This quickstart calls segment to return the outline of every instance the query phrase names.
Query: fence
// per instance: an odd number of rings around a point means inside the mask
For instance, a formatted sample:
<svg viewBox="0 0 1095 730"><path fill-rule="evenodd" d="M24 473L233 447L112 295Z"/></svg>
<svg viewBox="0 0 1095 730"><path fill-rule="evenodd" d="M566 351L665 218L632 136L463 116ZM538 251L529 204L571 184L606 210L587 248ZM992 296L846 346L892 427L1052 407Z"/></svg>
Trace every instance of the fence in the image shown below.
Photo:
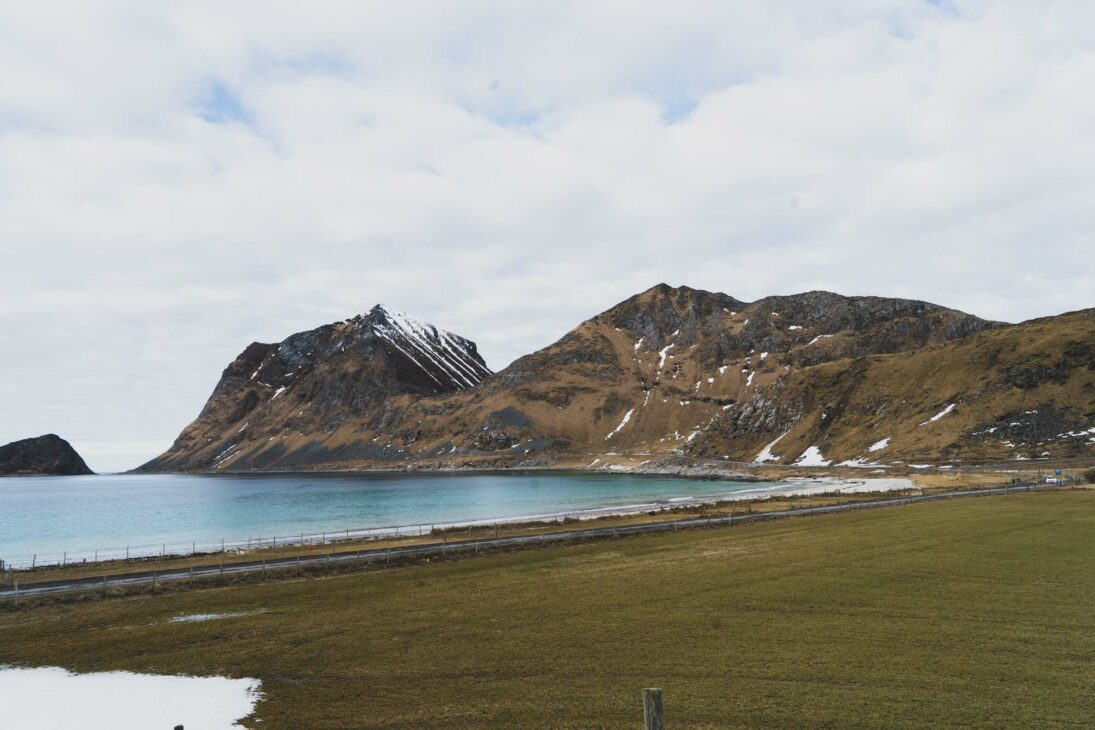
<svg viewBox="0 0 1095 730"><path fill-rule="evenodd" d="M257 536L239 540L223 539L211 542L193 541L136 545L34 554L0 561L0 574L46 567L76 565L106 561L137 561L157 558L249 552L254 550L283 547L317 547L350 541L366 541L397 537L425 536L440 531L457 537L461 531L469 533L476 529L497 529L525 523L547 525L611 515L624 515L702 506L704 501L686 503L651 503L618 508L609 508L478 521L356 528L310 533L302 532L290 535ZM744 511L751 512L754 501L768 501L763 498L741 500ZM808 495L809 497L848 496L834 493ZM897 497L900 493L894 492L890 496Z"/></svg>
<svg viewBox="0 0 1095 730"><path fill-rule="evenodd" d="M60 553L38 553L0 561L0 571L15 571L107 561L134 561L165 557L180 557L226 553L242 553L265 548L292 547L317 547L341 542L379 540L388 538L424 536L443 531L454 536L477 529L495 530L520 524L548 525L612 515L642 514L654 510L701 506L705 501L687 503L650 503L620 507L611 507L497 519L340 529L311 533L302 532L289 535L265 535L233 540L166 542L161 543L64 551Z"/></svg>

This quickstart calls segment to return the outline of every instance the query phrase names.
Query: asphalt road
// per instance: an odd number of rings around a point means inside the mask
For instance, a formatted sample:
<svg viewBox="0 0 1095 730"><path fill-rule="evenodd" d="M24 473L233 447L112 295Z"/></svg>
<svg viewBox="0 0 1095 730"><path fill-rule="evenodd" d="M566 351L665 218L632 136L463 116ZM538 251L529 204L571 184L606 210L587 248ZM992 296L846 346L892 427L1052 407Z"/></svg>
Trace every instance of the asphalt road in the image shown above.
<svg viewBox="0 0 1095 730"><path fill-rule="evenodd" d="M774 512L733 515L726 517L694 518L615 527L593 527L540 534L490 538L449 543L441 542L383 549L369 549L320 555L235 562L230 564L127 573L123 575L88 577L37 583L24 587L0 586L0 600L60 594L203 578L275 571L308 566L353 562L383 563L470 553L501 548L529 547L538 545L606 539L624 536L790 518L966 497L1058 488L1053 485L1017 485L1004 487L889 498L839 505L787 509Z"/></svg>

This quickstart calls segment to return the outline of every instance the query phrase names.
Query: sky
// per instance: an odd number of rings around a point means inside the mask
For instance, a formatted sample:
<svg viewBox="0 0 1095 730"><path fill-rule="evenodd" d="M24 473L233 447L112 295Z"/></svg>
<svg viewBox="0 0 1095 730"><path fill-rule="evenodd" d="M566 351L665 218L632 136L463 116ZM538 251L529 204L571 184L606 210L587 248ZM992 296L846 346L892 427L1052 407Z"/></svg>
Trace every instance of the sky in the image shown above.
<svg viewBox="0 0 1095 730"><path fill-rule="evenodd" d="M747 300L814 289L923 299L1009 322L1095 306L1095 4L1088 2L853 0L807 3L776 0L697 2L312 2L37 2L0 6L0 443L53 431L71 441L96 471L129 469L162 451L198 412L225 366L246 346L353 316L382 302L474 340L492 369L554 341L579 322L660 281L719 291Z"/></svg>

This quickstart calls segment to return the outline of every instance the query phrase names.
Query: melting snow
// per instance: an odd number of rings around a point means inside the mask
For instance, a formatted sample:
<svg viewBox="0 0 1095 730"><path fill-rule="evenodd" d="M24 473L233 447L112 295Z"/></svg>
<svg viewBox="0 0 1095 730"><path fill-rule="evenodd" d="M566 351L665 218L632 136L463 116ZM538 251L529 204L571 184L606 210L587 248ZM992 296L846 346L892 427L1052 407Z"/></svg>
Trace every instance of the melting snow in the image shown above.
<svg viewBox="0 0 1095 730"><path fill-rule="evenodd" d="M812 345L816 343L822 339L829 338L835 336L831 334L821 334L812 339L806 346Z"/></svg>
<svg viewBox="0 0 1095 730"><path fill-rule="evenodd" d="M888 447L890 442L890 437L887 437L880 440L869 446L868 451L871 452L875 452L884 449Z"/></svg>
<svg viewBox="0 0 1095 730"><path fill-rule="evenodd" d="M756 463L765 463L765 462L778 460L780 457L773 454L771 450L774 446L778 444L780 440L790 433L790 430L781 435L765 446L763 450L757 454L753 461Z"/></svg>
<svg viewBox="0 0 1095 730"><path fill-rule="evenodd" d="M645 338L644 337L640 337L638 341L635 343L634 347L634 351L637 352L640 348Z"/></svg>
<svg viewBox="0 0 1095 730"><path fill-rule="evenodd" d="M668 351L670 348L674 347L673 342L661 350L659 352L659 361L658 368L659 370L663 368L665 363Z"/></svg>
<svg viewBox="0 0 1095 730"><path fill-rule="evenodd" d="M794 331L802 329L802 327L797 325L791 325L786 329Z"/></svg>
<svg viewBox="0 0 1095 730"><path fill-rule="evenodd" d="M831 464L831 460L825 459L817 446L812 445L806 449L794 463L794 465L801 466L827 466Z"/></svg>
<svg viewBox="0 0 1095 730"><path fill-rule="evenodd" d="M216 730L227 730L239 727L236 722L251 714L259 696L260 682L256 679L240 679L139 674L119 671L82 674L75 674L58 667L0 669L0 697L5 697L2 726L16 730L51 730L59 728L108 727L114 730L144 730L178 726Z"/></svg>
<svg viewBox="0 0 1095 730"><path fill-rule="evenodd" d="M747 388L748 387L751 386L755 373L755 371L750 371L747 380L745 384Z"/></svg>
<svg viewBox="0 0 1095 730"><path fill-rule="evenodd" d="M611 432L605 437L606 442L608 440L618 433L629 421L635 409L633 408L628 411L624 416L622 420L618 426Z"/></svg>
<svg viewBox="0 0 1095 730"><path fill-rule="evenodd" d="M942 418L948 414L954 409L956 404L951 403L947 405L944 409L926 421L918 425L926 425L933 422L937 421Z"/></svg>

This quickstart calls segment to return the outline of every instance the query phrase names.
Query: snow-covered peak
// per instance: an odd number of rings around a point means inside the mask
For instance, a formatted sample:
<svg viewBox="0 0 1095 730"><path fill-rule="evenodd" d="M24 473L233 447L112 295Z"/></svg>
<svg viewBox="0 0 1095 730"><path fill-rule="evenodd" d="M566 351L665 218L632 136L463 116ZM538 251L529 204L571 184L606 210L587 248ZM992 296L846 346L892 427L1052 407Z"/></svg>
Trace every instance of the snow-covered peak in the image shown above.
<svg viewBox="0 0 1095 730"><path fill-rule="evenodd" d="M443 389L473 387L491 373L479 356L473 343L462 337L438 328L427 322L379 303L369 313L365 318L375 333L422 370L430 379Z"/></svg>

